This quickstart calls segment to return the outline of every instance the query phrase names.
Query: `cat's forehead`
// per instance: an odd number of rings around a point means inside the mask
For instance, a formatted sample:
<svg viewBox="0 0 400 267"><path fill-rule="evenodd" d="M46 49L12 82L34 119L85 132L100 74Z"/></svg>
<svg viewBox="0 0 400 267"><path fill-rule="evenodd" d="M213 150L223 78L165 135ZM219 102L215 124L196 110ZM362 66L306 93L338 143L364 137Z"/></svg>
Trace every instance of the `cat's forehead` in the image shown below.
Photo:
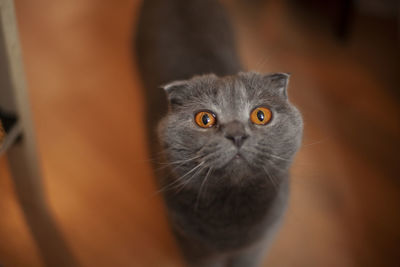
<svg viewBox="0 0 400 267"><path fill-rule="evenodd" d="M221 115L229 119L240 119L242 116L244 120L248 118L248 113L257 106L260 105L266 101L265 97L262 97L261 85L257 86L257 81L246 79L237 75L220 78L215 80L210 84L200 84L197 88L200 101L198 104L204 106L205 109L209 109L221 116Z"/></svg>
<svg viewBox="0 0 400 267"><path fill-rule="evenodd" d="M245 117L251 108L254 103L248 88L245 83L238 79L229 77L229 78L222 79L217 82L217 86L214 87L215 92L215 96L213 99L209 99L209 101L212 105L212 109L216 112L224 114L224 116L233 116L237 118L238 116L242 115Z"/></svg>

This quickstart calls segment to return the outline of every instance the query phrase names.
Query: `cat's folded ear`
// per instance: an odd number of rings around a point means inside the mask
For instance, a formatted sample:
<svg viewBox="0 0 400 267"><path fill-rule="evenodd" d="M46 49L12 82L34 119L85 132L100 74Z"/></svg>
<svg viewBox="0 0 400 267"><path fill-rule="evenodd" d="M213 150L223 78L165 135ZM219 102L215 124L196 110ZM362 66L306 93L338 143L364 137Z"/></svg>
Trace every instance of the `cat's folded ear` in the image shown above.
<svg viewBox="0 0 400 267"><path fill-rule="evenodd" d="M167 95L171 107L174 107L182 105L184 103L185 93L188 89L188 81L186 80L182 80L178 81L175 81L162 86L161 86L165 91Z"/></svg>
<svg viewBox="0 0 400 267"><path fill-rule="evenodd" d="M290 75L289 73L273 73L264 76L264 81L268 88L273 88L273 89L278 91L283 97L287 98L287 91Z"/></svg>

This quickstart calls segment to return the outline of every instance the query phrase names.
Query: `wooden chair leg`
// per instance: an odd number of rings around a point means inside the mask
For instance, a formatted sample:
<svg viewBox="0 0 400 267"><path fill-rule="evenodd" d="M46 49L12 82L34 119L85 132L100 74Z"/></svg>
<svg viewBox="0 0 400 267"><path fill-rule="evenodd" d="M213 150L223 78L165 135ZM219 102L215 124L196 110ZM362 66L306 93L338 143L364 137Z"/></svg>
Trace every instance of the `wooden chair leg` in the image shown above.
<svg viewBox="0 0 400 267"><path fill-rule="evenodd" d="M24 77L14 9L13 0L0 0L0 64L5 64L0 67L0 105L9 109L17 118L14 125L10 126L10 130L4 140L2 148L8 159L9 166L17 197L21 207L28 226L38 247L45 266L66 266L70 267L79 266L73 254L64 239L52 215L45 197L37 155L33 125L31 120L29 102Z"/></svg>
<svg viewBox="0 0 400 267"><path fill-rule="evenodd" d="M60 231L57 224L53 218L49 209L46 201L37 160L35 153L30 150L29 144L31 141L23 137L19 142L11 146L7 152L7 156L10 172L14 183L14 187L27 224L34 239L39 249L42 258L46 266L79 266Z"/></svg>

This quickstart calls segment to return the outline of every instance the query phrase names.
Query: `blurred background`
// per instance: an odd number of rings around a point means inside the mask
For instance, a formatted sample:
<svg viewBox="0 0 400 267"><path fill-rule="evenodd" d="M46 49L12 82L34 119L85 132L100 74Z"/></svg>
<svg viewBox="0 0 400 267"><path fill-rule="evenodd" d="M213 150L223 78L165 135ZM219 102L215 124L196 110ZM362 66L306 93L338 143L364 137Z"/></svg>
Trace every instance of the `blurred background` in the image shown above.
<svg viewBox="0 0 400 267"><path fill-rule="evenodd" d="M263 72L292 72L289 97L303 113L305 124L305 135L302 147L292 169L292 191L289 209L283 225L265 262L265 266L313 267L348 266L400 266L400 112L399 99L400 55L399 51L400 23L400 5L398 0L328 0L224 0L235 26L239 48L246 68ZM52 212L73 253L82 266L181 266L179 254L166 224L162 203L155 190L146 143L142 89L134 59L132 41L140 0L109 1L105 0L15 0L24 64L39 147L44 189ZM43 266L43 259L25 221L15 193L6 158L1 157L0 164L0 263L4 266Z"/></svg>

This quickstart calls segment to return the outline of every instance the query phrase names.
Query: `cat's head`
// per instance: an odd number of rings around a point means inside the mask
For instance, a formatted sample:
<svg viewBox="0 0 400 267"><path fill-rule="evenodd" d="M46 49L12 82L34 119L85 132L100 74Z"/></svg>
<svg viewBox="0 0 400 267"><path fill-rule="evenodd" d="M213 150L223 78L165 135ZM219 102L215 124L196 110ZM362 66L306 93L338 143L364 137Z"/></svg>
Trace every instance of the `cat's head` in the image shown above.
<svg viewBox="0 0 400 267"><path fill-rule="evenodd" d="M289 75L281 73L270 74L266 75L250 72L245 72L233 76L219 77L212 75L198 76L186 81L177 81L164 86L169 102L169 113L161 122L158 130L162 147L173 172L185 183L198 184L207 176L212 177L218 177L219 181L210 181L206 183L233 183L254 177L265 177L265 179L275 179L278 173L286 173L293 158L300 145L302 134L302 119L298 110L288 101L287 90Z"/></svg>

